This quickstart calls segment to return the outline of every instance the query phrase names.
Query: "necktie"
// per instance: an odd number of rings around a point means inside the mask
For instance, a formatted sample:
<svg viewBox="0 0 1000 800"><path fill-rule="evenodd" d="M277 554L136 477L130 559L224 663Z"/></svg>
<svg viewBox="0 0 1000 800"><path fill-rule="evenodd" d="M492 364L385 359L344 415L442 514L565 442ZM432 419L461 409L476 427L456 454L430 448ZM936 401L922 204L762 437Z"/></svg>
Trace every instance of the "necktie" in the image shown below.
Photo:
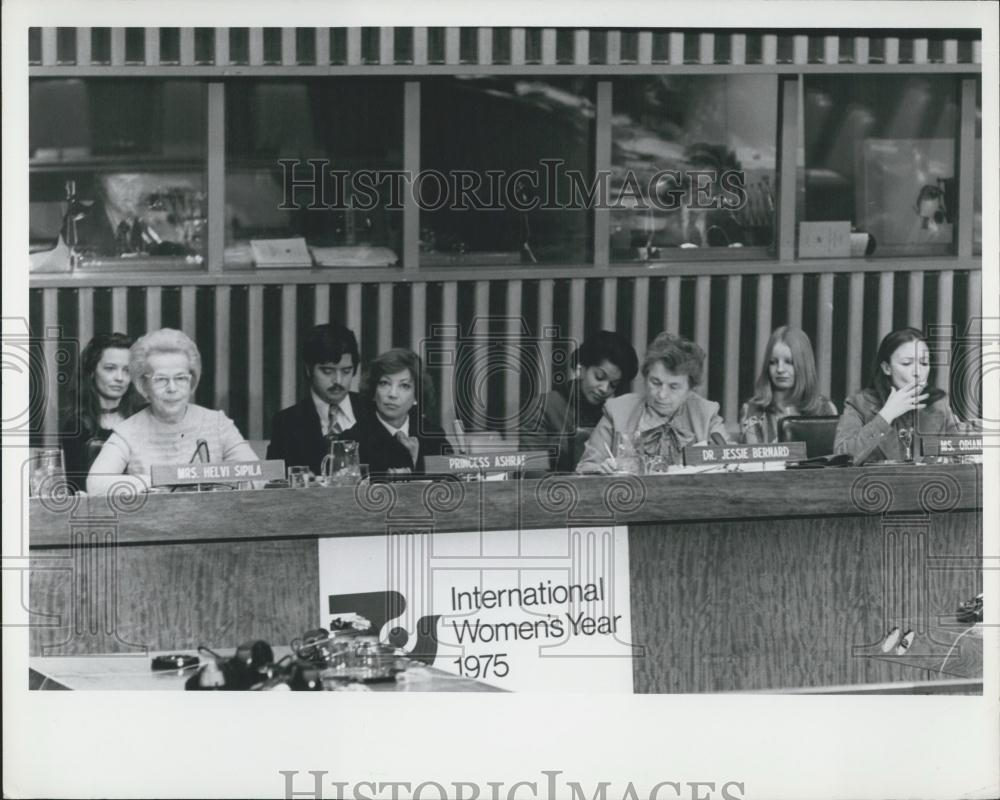
<svg viewBox="0 0 1000 800"><path fill-rule="evenodd" d="M408 436L401 431L397 431L395 438L408 450L413 467L416 467L417 462L419 455L419 442L417 438Z"/></svg>
<svg viewBox="0 0 1000 800"><path fill-rule="evenodd" d="M338 437L343 431L343 427L340 420L340 410L339 406L330 405L328 423L328 437Z"/></svg>

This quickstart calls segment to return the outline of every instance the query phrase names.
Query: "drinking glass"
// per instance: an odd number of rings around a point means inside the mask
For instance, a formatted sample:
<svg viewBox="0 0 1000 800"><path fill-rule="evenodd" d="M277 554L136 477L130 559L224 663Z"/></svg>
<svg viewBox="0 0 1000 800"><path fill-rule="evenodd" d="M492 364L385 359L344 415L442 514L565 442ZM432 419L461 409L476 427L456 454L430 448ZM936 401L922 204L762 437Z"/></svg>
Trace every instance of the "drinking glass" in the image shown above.
<svg viewBox="0 0 1000 800"><path fill-rule="evenodd" d="M670 465L668 457L663 455L657 455L653 456L644 456L643 463L644 473L648 475L663 475L668 473Z"/></svg>
<svg viewBox="0 0 1000 800"><path fill-rule="evenodd" d="M46 449L39 452L35 458L29 481L30 495L36 497L53 495L60 491L66 491L66 478L63 464L62 451L58 449Z"/></svg>
<svg viewBox="0 0 1000 800"><path fill-rule="evenodd" d="M618 431L615 435L614 457L616 464L616 472L637 475L642 474L642 460L639 455L639 451L634 438Z"/></svg>
<svg viewBox="0 0 1000 800"><path fill-rule="evenodd" d="M311 471L308 466L290 466L288 469L288 480L290 488L308 488L310 481Z"/></svg>

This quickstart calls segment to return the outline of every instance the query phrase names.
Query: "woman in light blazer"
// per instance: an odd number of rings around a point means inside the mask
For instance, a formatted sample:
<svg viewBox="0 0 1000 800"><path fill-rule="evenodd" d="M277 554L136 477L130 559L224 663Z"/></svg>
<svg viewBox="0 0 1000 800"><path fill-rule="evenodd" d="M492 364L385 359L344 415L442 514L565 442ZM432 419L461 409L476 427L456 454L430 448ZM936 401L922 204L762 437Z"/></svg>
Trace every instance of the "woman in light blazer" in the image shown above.
<svg viewBox="0 0 1000 800"><path fill-rule="evenodd" d="M586 445L584 454L577 466L577 473L614 473L619 469L615 457L616 440L622 436L629 441L637 455L648 457L661 457L668 464L681 464L683 447L709 441L714 433L727 438L724 422L719 413L719 405L696 394L693 390L701 381L705 355L698 345L680 336L661 332L647 348L641 370L644 380L643 394L631 393L605 401L602 417Z"/></svg>

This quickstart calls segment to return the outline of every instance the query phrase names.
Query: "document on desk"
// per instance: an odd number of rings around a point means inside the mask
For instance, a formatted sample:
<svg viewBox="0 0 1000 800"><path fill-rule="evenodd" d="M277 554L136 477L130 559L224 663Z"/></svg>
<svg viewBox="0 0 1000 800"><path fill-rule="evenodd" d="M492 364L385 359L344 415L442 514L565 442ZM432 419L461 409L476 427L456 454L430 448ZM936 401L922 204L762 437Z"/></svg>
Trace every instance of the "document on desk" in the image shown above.
<svg viewBox="0 0 1000 800"><path fill-rule="evenodd" d="M576 691L633 692L633 664L627 527L589 527L537 530L443 533L419 532L319 539L320 625L329 627L334 614L357 613L372 622L372 633L440 669L513 691L571 692Z"/></svg>

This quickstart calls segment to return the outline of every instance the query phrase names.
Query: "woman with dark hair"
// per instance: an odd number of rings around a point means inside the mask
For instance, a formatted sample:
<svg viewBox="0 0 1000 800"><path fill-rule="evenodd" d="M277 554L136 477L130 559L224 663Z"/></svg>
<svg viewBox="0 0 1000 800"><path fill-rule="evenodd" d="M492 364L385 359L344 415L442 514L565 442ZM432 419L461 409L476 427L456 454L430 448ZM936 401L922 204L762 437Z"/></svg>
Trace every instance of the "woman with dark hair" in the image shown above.
<svg viewBox="0 0 1000 800"><path fill-rule="evenodd" d="M84 487L87 474L102 445L110 436L115 425L125 420L146 404L130 379L129 358L133 339L122 333L98 334L91 339L81 353L77 379L63 413L61 421L61 438L66 472L69 484L79 491Z"/></svg>
<svg viewBox="0 0 1000 800"><path fill-rule="evenodd" d="M701 382L705 353L697 344L674 334L660 333L647 349L641 369L645 380L644 394L631 393L606 401L602 417L586 445L584 454L577 467L578 472L615 473L620 467L617 458L617 439L623 439L637 456L658 459L665 465L681 464L683 447L706 442L716 433L726 440L726 430L717 403L704 399L691 390Z"/></svg>
<svg viewBox="0 0 1000 800"><path fill-rule="evenodd" d="M810 338L801 329L783 325L773 332L767 344L762 368L756 383L754 396L743 405L740 414L740 427L744 441L751 444L775 442L778 438L778 424L785 416L810 416L837 415L836 405L818 392L816 367Z"/></svg>
<svg viewBox="0 0 1000 800"><path fill-rule="evenodd" d="M559 471L568 472L573 470L582 452L582 443L577 444L577 431L583 429L586 437L600 420L605 402L611 397L620 395L630 384L638 372L638 359L634 348L629 341L616 332L601 330L587 337L571 358L575 377L570 381L565 381L543 396L540 405L540 416L527 424L521 443L525 449L547 450L551 453L550 466Z"/></svg>
<svg viewBox="0 0 1000 800"><path fill-rule="evenodd" d="M381 354L370 364L362 383L362 392L373 400L376 412L373 418L360 425L358 433L360 463L368 465L371 474L401 473L410 472L421 473L425 471L425 456L444 455L452 450L442 429L422 415L421 410L433 404L434 387L416 353L400 348L394 348Z"/></svg>
<svg viewBox="0 0 1000 800"><path fill-rule="evenodd" d="M855 464L885 460L903 460L909 445L910 453L919 453L921 435L961 433L964 427L951 410L942 391L928 388L931 374L928 346L923 334L913 327L890 332L879 345L868 387L845 400L845 407L836 431L835 452L852 454Z"/></svg>

